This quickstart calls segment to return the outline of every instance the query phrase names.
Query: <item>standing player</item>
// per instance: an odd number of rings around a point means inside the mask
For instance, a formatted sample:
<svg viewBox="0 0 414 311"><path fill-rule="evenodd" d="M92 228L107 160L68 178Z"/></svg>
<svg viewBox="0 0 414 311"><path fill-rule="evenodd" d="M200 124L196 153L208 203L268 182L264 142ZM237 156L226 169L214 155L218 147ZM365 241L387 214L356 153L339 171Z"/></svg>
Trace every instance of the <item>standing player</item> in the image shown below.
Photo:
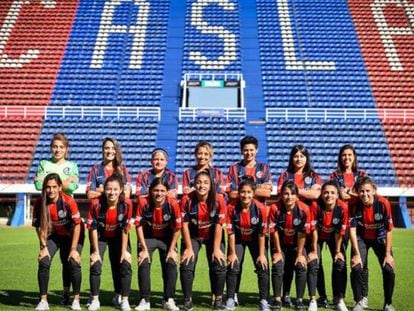
<svg viewBox="0 0 414 311"><path fill-rule="evenodd" d="M366 173L360 169L359 170L357 156L354 146L348 144L341 147L338 155L337 168L330 176L330 179L337 182L341 190L341 196L343 200L348 201L353 198L356 199L358 198L358 194L353 189L355 182L359 176L366 176Z"/></svg>
<svg viewBox="0 0 414 311"><path fill-rule="evenodd" d="M176 199L177 194L178 184L178 180L175 174L170 169L166 168L168 161L168 154L166 150L162 148L155 148L151 154L151 161L152 169L147 170L140 173L137 178L136 183L136 194L138 198L145 197L149 195L148 190L150 185L154 179L154 178L159 177L167 180L169 187L168 195Z"/></svg>
<svg viewBox="0 0 414 311"><path fill-rule="evenodd" d="M211 165L213 157L213 148L209 142L205 141L201 141L195 146L195 151L196 165L184 171L182 180L183 194L189 194L195 190L194 185L194 180L197 173L204 170L209 172L215 186L215 192L222 195L225 191L225 184L224 177L222 171L218 168Z"/></svg>
<svg viewBox="0 0 414 311"><path fill-rule="evenodd" d="M320 253L325 243L328 247L332 258L332 269L331 276L333 293L336 310L341 311L348 311L344 301L347 280L346 257L346 247L343 241L348 224L348 205L339 199L339 190L336 181L329 181L323 184L321 191L321 196L318 202L316 214L316 225L318 232L318 253L320 260L322 260ZM319 270L319 274L324 274L323 270Z"/></svg>
<svg viewBox="0 0 414 311"><path fill-rule="evenodd" d="M151 284L150 271L153 252L157 249L159 250L164 286L163 308L172 311L178 311L179 309L176 305L174 300L177 277L178 276L177 269L178 258L177 253L177 243L182 225L180 209L178 203L172 198L167 196L169 186L165 179L159 178L155 178L152 182L149 188L149 196L139 200L138 205L135 224L139 243L138 248L138 277L141 301L135 310L141 311L150 310L150 298Z"/></svg>
<svg viewBox="0 0 414 311"><path fill-rule="evenodd" d="M102 149L103 161L94 165L89 172L88 181L86 189L87 197L91 200L100 197L104 191L103 185L108 177L115 173L123 177L123 182L125 186L124 194L129 199L131 191L131 178L126 167L123 164L120 144L115 139L107 137L103 140Z"/></svg>
<svg viewBox="0 0 414 311"><path fill-rule="evenodd" d="M38 280L40 291L40 301L35 309L39 311L49 310L49 305L47 299L47 294L51 263L58 249L60 249L60 258L62 266L66 267L73 285L73 300L71 310L81 310L79 299L81 283L81 261L80 254L82 250L84 238L84 234L83 225L76 202L72 197L63 192L63 184L58 174L52 173L43 178L42 196L37 200L34 206L32 224L36 229L40 245L38 273Z"/></svg>
<svg viewBox="0 0 414 311"><path fill-rule="evenodd" d="M57 133L53 135L50 145L51 155L52 155L50 159L44 159L40 161L34 182L35 187L38 191L42 190L43 181L46 175L53 173L57 173L62 181L62 189L67 195L72 195L79 185L79 179L78 168L76 162L67 160L69 146L69 142L65 135L61 133ZM64 265L62 270L63 288L63 293L60 298L62 304L66 305L70 304L70 299L69 294L71 283L71 277L66 265Z"/></svg>
<svg viewBox="0 0 414 311"><path fill-rule="evenodd" d="M305 246L306 236L309 232L310 224L310 216L308 207L298 199L299 192L298 188L292 180L287 180L282 185L280 189L280 200L276 204L271 206L269 217L269 231L273 246L272 253L272 280L274 296L274 310L282 310L282 283L284 288L283 294L289 293L294 271L296 275L295 279L296 285L296 309L300 310L305 309L303 300L306 284L307 263Z"/></svg>
<svg viewBox="0 0 414 311"><path fill-rule="evenodd" d="M384 296L383 311L394 311L392 304L392 299L395 281L394 264L394 260L392 252L392 233L393 225L390 202L383 197L378 195L376 186L373 180L366 176L362 176L356 181L355 188L359 196L359 201L350 206L350 219L351 223L350 238L352 247L351 256L352 256L351 263L352 270L351 275L351 284L356 304L352 311L362 311L364 307L363 304L363 286L364 282L363 271L363 267L367 265L368 252L369 248L373 249L378 259L382 269Z"/></svg>
<svg viewBox="0 0 414 311"><path fill-rule="evenodd" d="M211 291L215 298L213 303L214 309L221 310L225 308L222 299L226 275L226 270L224 250L223 224L225 223L226 205L223 196L216 194L214 188L213 181L210 176L209 172L201 171L195 176L195 191L189 194L184 196L180 202L180 206L183 219L181 254L180 279L185 301L184 302L184 310L189 311L193 309L192 294L192 289L195 271L195 267L198 259L198 254L203 244L206 246L206 253L209 269Z"/></svg>
<svg viewBox="0 0 414 311"><path fill-rule="evenodd" d="M68 155L69 141L62 133L57 133L53 135L50 146L52 157L48 159L41 160L37 169L37 173L34 182L36 190L42 190L43 181L46 175L53 173L57 173L62 181L62 188L65 193L71 195L78 187L79 179L78 168L76 163L65 159Z"/></svg>
<svg viewBox="0 0 414 311"><path fill-rule="evenodd" d="M307 148L301 145L296 145L291 149L288 166L285 172L280 175L278 181L278 192L280 195L280 190L283 183L287 180L293 180L299 191L299 198L310 206L312 200L316 200L319 198L321 191L321 177L312 169L310 156Z"/></svg>
<svg viewBox="0 0 414 311"><path fill-rule="evenodd" d="M256 184L255 191L255 198L262 202L263 202L270 197L272 190L272 179L269 166L265 163L257 161L256 158L259 146L258 141L254 136L244 136L240 142L240 148L243 158L244 159L234 164L229 168L227 176L227 182L229 186L228 192L229 199L238 199L238 187L245 176L252 176ZM234 296L235 304L238 305L238 294L241 280L238 279ZM242 275L242 271L240 271L240 276Z"/></svg>
<svg viewBox="0 0 414 311"><path fill-rule="evenodd" d="M255 272L257 273L258 281L260 305L260 310L271 310L267 300L269 293L269 274L267 256L267 247L265 241L265 236L268 230L267 221L267 209L264 204L254 199L255 191L255 184L252 176L245 176L244 180L239 184L238 193L239 198L228 205L227 218L228 243L227 272L227 293L226 310L235 310L235 305L234 296L238 281L240 279L241 267L243 265L246 247L249 249L252 259L255 264Z"/></svg>
<svg viewBox="0 0 414 311"><path fill-rule="evenodd" d="M358 200L358 195L353 188L356 180L360 176L366 176L365 172L359 169L356 150L353 145L346 144L341 147L338 154L337 169L330 174L330 179L336 182L340 189L340 198L344 201L349 204ZM328 302L326 291L322 259L319 262L318 284L317 286L319 294L318 305L326 307L328 306ZM363 306L368 309L368 268L364 266ZM349 227L348 225L343 241L346 250L348 244L349 234ZM338 302L334 300L334 306Z"/></svg>
<svg viewBox="0 0 414 311"><path fill-rule="evenodd" d="M132 275L131 260L131 250L129 238L129 232L132 213L132 202L124 196L123 187L122 176L115 174L108 177L104 184L104 192L99 198L91 201L89 211L87 223L89 230L90 241L91 245L90 266L90 277L91 297L88 310L95 311L100 309L99 295L103 256L108 246L109 256L115 293L115 296L112 301L114 305L118 305L122 311L127 311L131 310L128 299L130 288Z"/></svg>
<svg viewBox="0 0 414 311"><path fill-rule="evenodd" d="M262 201L270 197L272 189L272 184L270 170L267 164L257 161L256 158L258 151L258 140L252 136L246 136L240 140L240 149L244 159L232 165L229 169L227 176L227 181L230 187L228 195L230 199L238 199L238 187L244 176L252 176L256 184L255 197Z"/></svg>
<svg viewBox="0 0 414 311"><path fill-rule="evenodd" d="M296 145L291 150L287 170L280 175L278 181L278 190L279 196L281 187L285 181L290 180L294 182L298 189L299 199L305 203L311 208L314 206L314 201L319 198L321 191L321 177L312 169L310 156L307 148L301 145ZM305 247L308 254L308 265L307 274L309 291L311 298L310 309L314 311L317 307L316 300L316 290L319 266L317 252L317 232L313 225L315 220L311 220L310 234L308 234ZM293 305L289 296L290 287L284 285L284 303L287 307ZM288 280L287 278L291 277L291 274L285 274L283 284L291 284L292 280Z"/></svg>

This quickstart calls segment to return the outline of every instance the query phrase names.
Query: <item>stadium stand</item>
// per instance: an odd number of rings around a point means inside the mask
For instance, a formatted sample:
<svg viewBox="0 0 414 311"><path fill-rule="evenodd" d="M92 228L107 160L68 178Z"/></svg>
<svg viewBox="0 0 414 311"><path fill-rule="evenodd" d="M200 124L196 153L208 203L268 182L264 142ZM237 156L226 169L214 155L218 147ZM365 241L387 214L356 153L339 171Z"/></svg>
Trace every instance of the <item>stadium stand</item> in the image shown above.
<svg viewBox="0 0 414 311"><path fill-rule="evenodd" d="M1 183L31 184L38 161L49 156L49 141L54 131L61 131L68 135L71 145L71 159L77 161L81 172L81 182L85 182L89 166L100 159L100 145L104 136L115 136L121 143L126 163L133 176L149 165L149 151L158 144L168 150L173 159L169 167L181 175L182 171L194 163L193 148L199 139L209 140L215 148L215 165L225 170L239 155L238 141L245 134L255 134L260 140L260 160L269 162L274 176L286 168L288 152L294 143L303 143L310 149L316 170L325 178L335 166L339 146L346 143L355 143L362 168L375 177L380 187L414 187L412 163L414 78L412 14L411 6L407 1L253 0L205 0L169 1L163 0L79 1L28 1L6 0L0 2L0 87ZM242 74L246 82L243 117L213 116L181 117L179 106L181 94L179 83L187 72ZM142 108L156 109L148 115Z"/></svg>

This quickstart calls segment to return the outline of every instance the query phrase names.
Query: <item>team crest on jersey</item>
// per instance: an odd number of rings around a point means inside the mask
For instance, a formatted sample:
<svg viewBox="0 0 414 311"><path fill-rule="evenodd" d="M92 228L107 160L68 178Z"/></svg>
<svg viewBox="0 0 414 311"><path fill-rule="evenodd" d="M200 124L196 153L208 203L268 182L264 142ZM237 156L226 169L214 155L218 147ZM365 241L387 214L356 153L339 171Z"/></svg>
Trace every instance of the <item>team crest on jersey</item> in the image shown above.
<svg viewBox="0 0 414 311"><path fill-rule="evenodd" d="M251 224L255 225L259 223L259 218L257 217L252 217L251 220Z"/></svg>
<svg viewBox="0 0 414 311"><path fill-rule="evenodd" d="M261 179L263 175L263 172L261 171L257 171L256 173L256 177L259 179Z"/></svg>
<svg viewBox="0 0 414 311"><path fill-rule="evenodd" d="M213 218L216 214L216 209L213 209L210 213L210 217L212 217Z"/></svg>
<svg viewBox="0 0 414 311"><path fill-rule="evenodd" d="M63 170L63 172L65 175L69 175L70 173L70 168L69 167L65 167Z"/></svg>
<svg viewBox="0 0 414 311"><path fill-rule="evenodd" d="M333 218L332 222L335 226L336 225L339 223L340 219L338 218Z"/></svg>
<svg viewBox="0 0 414 311"><path fill-rule="evenodd" d="M293 224L296 226L298 226L300 223L301 222L300 219L297 218L293 220Z"/></svg>
<svg viewBox="0 0 414 311"><path fill-rule="evenodd" d="M383 215L379 213L375 213L374 215L374 219L377 221L379 221L383 219Z"/></svg>
<svg viewBox="0 0 414 311"><path fill-rule="evenodd" d="M164 221L169 221L171 219L171 215L169 214L164 214L163 217Z"/></svg>
<svg viewBox="0 0 414 311"><path fill-rule="evenodd" d="M124 216L123 212L122 214L121 212L118 216L118 221L121 222L123 220Z"/></svg>
<svg viewBox="0 0 414 311"><path fill-rule="evenodd" d="M65 218L67 214L66 211L62 210L59 210L58 213L59 218Z"/></svg>
<svg viewBox="0 0 414 311"><path fill-rule="evenodd" d="M312 182L312 178L309 176L308 175L305 179L305 184L311 184Z"/></svg>

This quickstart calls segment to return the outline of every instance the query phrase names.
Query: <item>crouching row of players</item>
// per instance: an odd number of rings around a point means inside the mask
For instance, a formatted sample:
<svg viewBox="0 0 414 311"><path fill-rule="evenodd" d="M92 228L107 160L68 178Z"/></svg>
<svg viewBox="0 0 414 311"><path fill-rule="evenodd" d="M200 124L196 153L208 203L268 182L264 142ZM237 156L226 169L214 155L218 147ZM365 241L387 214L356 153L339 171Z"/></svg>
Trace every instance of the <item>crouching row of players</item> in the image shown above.
<svg viewBox="0 0 414 311"><path fill-rule="evenodd" d="M138 239L138 277L140 301L135 310L151 310L151 290L150 271L154 250L159 250L164 292L163 307L168 310L179 310L175 301L175 288L180 264L180 279L184 297L183 310L193 310L192 288L199 251L205 245L209 271L209 277L214 309L234 310L236 306L235 295L238 289L246 248L251 253L257 276L261 310L281 309L283 304L290 304L289 293L294 273L296 285L296 309L305 309L303 299L307 282L310 298L309 310L317 310L316 291L322 244L327 244L333 259L332 274L333 294L337 310L347 310L344 300L347 279L345 235L350 222L351 257L351 281L356 303L353 310L359 311L363 309L364 268L367 263L367 252L372 246L383 268L384 288L384 311L394 310L391 305L394 285L394 265L391 249L391 238L392 220L390 206L387 200L377 195L375 185L369 177L361 176L356 185L360 200L350 207L350 218L347 205L339 200L339 192L335 182L327 182L322 186L321 199L309 207L298 199L298 189L294 182L288 180L282 184L280 200L269 208L254 198L255 186L254 179L247 175L238 186L238 199L226 204L222 196L215 193L212 178L208 171L200 171L195 178L195 191L183 197L179 204L167 195L169 188L168 184L163 178L155 178L151 183L148 197L139 200L135 220ZM87 310L96 310L100 308L99 292L103 255L108 247L115 294L113 302L123 310L130 310L129 297L132 275L132 257L128 232L130 228L133 210L131 201L123 196L122 178L113 174L105 182L103 196L91 202L87 223L90 234L91 251L90 260L90 297ZM48 310L47 290L51 260L59 247L62 265L62 278L69 277L74 291L72 310L81 310L79 296L81 279L80 258L83 242L83 226L75 200L62 192L62 182L57 174L50 174L44 180L42 194L34 209L33 225L37 228L40 244L38 279L41 299L36 310ZM228 249L226 258L223 229L226 223L228 237ZM180 260L177 253L177 242L182 233ZM269 297L269 276L273 287L273 299ZM227 283L227 299L222 297ZM268 244L272 257L268 258Z"/></svg>

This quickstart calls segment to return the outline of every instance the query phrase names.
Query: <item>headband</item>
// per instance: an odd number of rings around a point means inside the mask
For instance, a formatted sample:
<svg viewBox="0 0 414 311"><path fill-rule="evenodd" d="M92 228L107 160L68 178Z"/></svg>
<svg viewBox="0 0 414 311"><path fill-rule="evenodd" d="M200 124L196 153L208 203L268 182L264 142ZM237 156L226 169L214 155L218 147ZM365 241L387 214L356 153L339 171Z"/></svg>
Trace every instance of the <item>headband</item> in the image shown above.
<svg viewBox="0 0 414 311"><path fill-rule="evenodd" d="M153 157L156 153L160 152L164 154L167 159L169 158L168 153L165 149L161 148L155 148L151 153L151 157Z"/></svg>

